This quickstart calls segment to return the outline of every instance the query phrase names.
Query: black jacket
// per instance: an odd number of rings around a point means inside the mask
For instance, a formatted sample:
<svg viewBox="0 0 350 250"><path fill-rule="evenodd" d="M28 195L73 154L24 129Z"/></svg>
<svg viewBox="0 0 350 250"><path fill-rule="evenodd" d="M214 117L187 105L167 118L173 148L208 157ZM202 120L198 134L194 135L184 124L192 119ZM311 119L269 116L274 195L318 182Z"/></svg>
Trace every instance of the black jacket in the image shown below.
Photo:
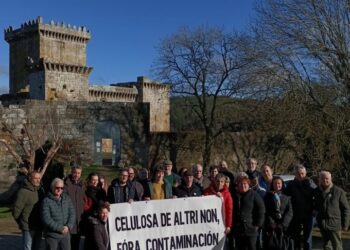
<svg viewBox="0 0 350 250"><path fill-rule="evenodd" d="M109 241L108 224L96 218L90 217L89 220L87 231L85 239L84 249L87 250L105 250L110 249Z"/></svg>
<svg viewBox="0 0 350 250"><path fill-rule="evenodd" d="M133 185L128 181L126 185L125 189L120 186L118 178L112 181L112 182L108 189L107 196L108 201L112 204L117 203L127 202L131 199L135 200L136 190L134 185ZM123 195L122 191L126 191L125 192ZM125 198L125 200L122 199Z"/></svg>
<svg viewBox="0 0 350 250"><path fill-rule="evenodd" d="M294 179L293 181L289 182L285 190L285 194L291 197L291 199L293 210L293 220L303 220L308 218L312 216L313 209L314 195L314 191L316 187L315 183L311 179L307 178L301 181Z"/></svg>
<svg viewBox="0 0 350 250"><path fill-rule="evenodd" d="M178 197L178 198L185 197L191 197L202 196L202 192L200 187L197 184L193 183L191 187L189 188L184 184L182 184L174 189L174 195Z"/></svg>
<svg viewBox="0 0 350 250"><path fill-rule="evenodd" d="M265 223L265 229L269 231L270 231L276 227L282 227L285 229L287 229L293 217L293 212L290 197L287 196L283 194L280 194L280 206L278 207L276 202L274 198L274 193L272 192L268 192L265 197L265 206L266 210Z"/></svg>
<svg viewBox="0 0 350 250"><path fill-rule="evenodd" d="M233 201L234 206L233 211L233 231L235 235L240 236L253 236L257 235L257 227L262 227L264 222L265 214L265 208L264 203L261 197L253 190L250 190L243 194L237 193L234 194Z"/></svg>

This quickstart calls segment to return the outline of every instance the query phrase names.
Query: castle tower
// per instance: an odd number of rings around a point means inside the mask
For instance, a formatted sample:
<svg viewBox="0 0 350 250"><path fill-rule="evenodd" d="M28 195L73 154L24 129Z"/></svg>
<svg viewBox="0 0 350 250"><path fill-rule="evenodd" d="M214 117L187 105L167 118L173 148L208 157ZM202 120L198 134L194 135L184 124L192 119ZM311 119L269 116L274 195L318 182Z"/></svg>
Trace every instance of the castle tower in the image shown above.
<svg viewBox="0 0 350 250"><path fill-rule="evenodd" d="M87 100L89 95L88 77L93 68L86 66L86 47L91 35L84 27L67 26L63 23L59 24L52 21L48 24L43 23L43 19L39 17L35 20L22 24L20 28L15 30L11 27L5 29L5 40L10 44L10 94L28 93L31 99L50 100L55 100L60 99L72 101Z"/></svg>
<svg viewBox="0 0 350 250"><path fill-rule="evenodd" d="M137 77L137 87L139 91L139 102L144 103L149 103L150 107L150 118L149 116L150 121L149 128L150 132L170 132L170 101L169 97L170 85L162 84L152 81L145 77Z"/></svg>

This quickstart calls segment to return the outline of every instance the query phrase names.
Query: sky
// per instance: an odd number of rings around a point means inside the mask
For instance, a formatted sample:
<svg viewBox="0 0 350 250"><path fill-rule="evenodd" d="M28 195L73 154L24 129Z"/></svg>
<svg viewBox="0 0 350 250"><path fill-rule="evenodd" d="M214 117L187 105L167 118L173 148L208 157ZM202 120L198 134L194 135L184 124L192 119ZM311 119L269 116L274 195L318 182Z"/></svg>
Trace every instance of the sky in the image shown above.
<svg viewBox="0 0 350 250"><path fill-rule="evenodd" d="M151 67L158 55L157 47L163 39L177 32L179 28L186 26L194 28L200 26L221 27L228 31L236 30L241 31L248 29L249 22L253 17L253 10L254 0L58 0L54 1L48 0L13 0L2 2L0 12L0 26L2 30L10 26L17 30L23 22L36 19L39 15L43 17L44 23L48 23L52 20L68 24L87 27L91 34L91 39L87 46L87 66L94 68L89 78L90 84L100 84L107 85L118 82L136 81L137 76L147 76L152 78ZM9 46L2 35L0 42L0 93L7 93L9 81Z"/></svg>

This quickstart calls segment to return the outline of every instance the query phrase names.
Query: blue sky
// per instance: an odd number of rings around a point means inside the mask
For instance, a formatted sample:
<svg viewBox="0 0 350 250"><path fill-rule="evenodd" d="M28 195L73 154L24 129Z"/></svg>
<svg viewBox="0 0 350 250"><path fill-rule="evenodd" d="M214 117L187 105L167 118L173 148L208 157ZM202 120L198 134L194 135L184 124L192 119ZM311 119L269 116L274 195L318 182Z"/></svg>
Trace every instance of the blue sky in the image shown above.
<svg viewBox="0 0 350 250"><path fill-rule="evenodd" d="M42 16L46 24L52 20L78 26L85 26L91 31L91 38L87 47L87 64L94 68L89 80L90 84L108 84L118 82L134 81L137 77L142 75L152 77L150 70L153 62L157 56L156 48L161 39L174 33L182 26L196 27L202 25L222 27L229 31L247 29L249 22L253 16L253 6L254 0L122 0L61 0L57 1L41 0L21 0L3 1L0 11L0 28L3 30L9 26L17 28L26 21L34 19L38 16ZM0 91L8 90L9 47L3 37L0 41Z"/></svg>

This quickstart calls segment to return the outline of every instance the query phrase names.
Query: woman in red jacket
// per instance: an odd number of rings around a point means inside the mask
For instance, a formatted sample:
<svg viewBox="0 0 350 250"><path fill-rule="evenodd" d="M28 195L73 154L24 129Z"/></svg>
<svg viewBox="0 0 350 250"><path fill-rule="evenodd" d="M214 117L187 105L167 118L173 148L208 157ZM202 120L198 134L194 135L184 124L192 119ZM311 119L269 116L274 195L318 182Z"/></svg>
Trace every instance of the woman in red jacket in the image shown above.
<svg viewBox="0 0 350 250"><path fill-rule="evenodd" d="M223 204L223 210L225 229L225 233L226 235L230 233L232 227L233 201L230 193L226 185L226 176L220 173L218 174L217 174L214 181L208 188L204 190L203 194L206 195L216 195L222 198Z"/></svg>

